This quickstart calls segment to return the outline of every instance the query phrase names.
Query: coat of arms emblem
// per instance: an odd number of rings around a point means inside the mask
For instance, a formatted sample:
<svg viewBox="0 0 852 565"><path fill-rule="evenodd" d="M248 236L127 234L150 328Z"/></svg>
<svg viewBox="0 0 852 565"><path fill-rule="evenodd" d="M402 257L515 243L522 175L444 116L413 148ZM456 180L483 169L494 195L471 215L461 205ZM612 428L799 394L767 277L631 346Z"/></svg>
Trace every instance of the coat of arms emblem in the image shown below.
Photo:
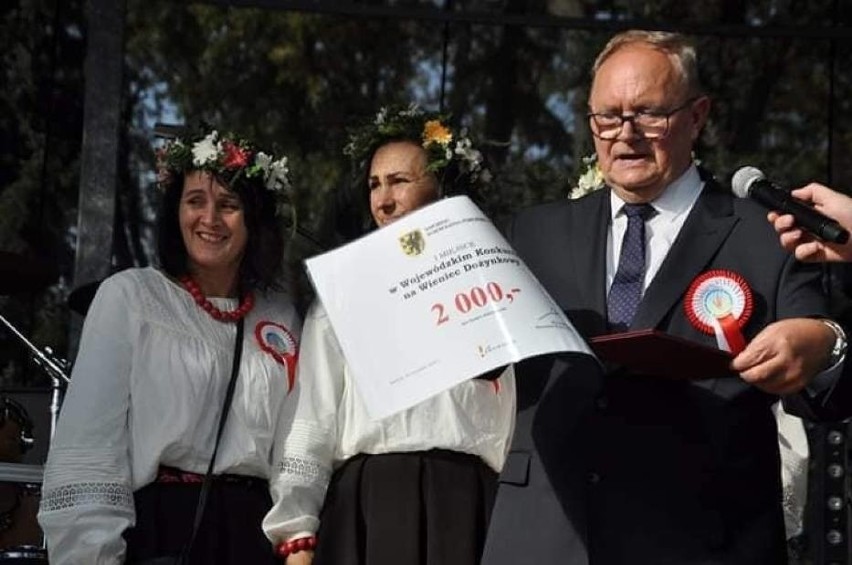
<svg viewBox="0 0 852 565"><path fill-rule="evenodd" d="M425 246L425 239L423 233L419 230L415 230L404 234L399 237L399 241L402 251L409 256L417 256L422 252Z"/></svg>

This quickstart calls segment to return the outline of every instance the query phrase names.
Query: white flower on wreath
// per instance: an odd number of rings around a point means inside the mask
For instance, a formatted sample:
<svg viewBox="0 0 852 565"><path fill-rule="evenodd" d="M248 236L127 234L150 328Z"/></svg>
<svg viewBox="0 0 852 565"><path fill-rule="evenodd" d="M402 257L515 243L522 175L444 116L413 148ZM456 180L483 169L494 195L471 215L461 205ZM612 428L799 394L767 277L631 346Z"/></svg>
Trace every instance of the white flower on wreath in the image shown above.
<svg viewBox="0 0 852 565"><path fill-rule="evenodd" d="M569 199L576 199L595 191L605 186L605 179L598 163L596 153L582 158L584 166L584 170L577 180L577 185L570 190Z"/></svg>
<svg viewBox="0 0 852 565"><path fill-rule="evenodd" d="M416 103L412 103L405 109L400 111L399 114L401 116L416 116L421 115L422 111Z"/></svg>
<svg viewBox="0 0 852 565"><path fill-rule="evenodd" d="M271 162L266 172L265 180L265 184L268 189L275 191L281 191L289 188L289 170L287 157L283 157L275 161Z"/></svg>
<svg viewBox="0 0 852 565"><path fill-rule="evenodd" d="M280 217L284 217L293 212L288 203L286 196L291 187L289 176L288 158L284 156L275 161L270 154L259 151L255 157L255 165L256 169L263 173L264 185L266 189L274 193L277 201L276 208L276 214Z"/></svg>
<svg viewBox="0 0 852 565"><path fill-rule="evenodd" d="M217 142L218 132L213 130L201 140L195 143L192 148L193 161L193 165L200 168L204 167L210 163L215 162L219 155L220 148Z"/></svg>
<svg viewBox="0 0 852 565"><path fill-rule="evenodd" d="M466 170L466 172L477 172L482 166L483 157L481 152L473 147L470 139L466 137L463 137L458 140L455 146L454 153L459 156L460 156L462 165ZM463 131L461 135L465 135Z"/></svg>

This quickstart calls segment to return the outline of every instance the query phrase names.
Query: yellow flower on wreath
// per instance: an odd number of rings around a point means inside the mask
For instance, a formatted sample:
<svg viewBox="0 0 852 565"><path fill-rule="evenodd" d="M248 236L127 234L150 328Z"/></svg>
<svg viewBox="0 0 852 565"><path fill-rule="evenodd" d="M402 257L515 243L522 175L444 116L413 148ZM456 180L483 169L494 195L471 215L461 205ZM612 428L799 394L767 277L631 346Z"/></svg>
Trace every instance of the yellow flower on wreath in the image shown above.
<svg viewBox="0 0 852 565"><path fill-rule="evenodd" d="M423 146L426 147L433 143L437 143L443 146L447 146L452 141L453 137L452 133L449 128L444 125L438 120L429 120L424 124L423 137Z"/></svg>
<svg viewBox="0 0 852 565"><path fill-rule="evenodd" d="M368 166L367 161L378 147L387 142L403 139L419 140L427 155L426 171L443 175L449 164L455 162L458 170L453 173L459 177L466 177L464 181L471 185L488 183L491 175L484 165L482 153L474 147L465 130L454 133L449 124L449 116L433 112L422 111L415 103L405 107L382 107L371 122L350 129L349 140L344 149L344 154L349 155L359 169Z"/></svg>

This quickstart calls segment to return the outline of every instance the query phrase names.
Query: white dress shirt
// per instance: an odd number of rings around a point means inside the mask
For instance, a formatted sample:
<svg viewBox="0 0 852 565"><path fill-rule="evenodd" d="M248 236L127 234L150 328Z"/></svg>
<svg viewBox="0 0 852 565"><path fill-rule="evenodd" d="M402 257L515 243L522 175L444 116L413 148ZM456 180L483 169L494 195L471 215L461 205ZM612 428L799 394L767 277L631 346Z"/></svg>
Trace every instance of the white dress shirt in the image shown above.
<svg viewBox="0 0 852 565"><path fill-rule="evenodd" d="M684 174L672 183L657 199L650 203L656 213L645 222L646 267L642 288L643 292L647 289L663 262L700 194L704 185L695 166L691 165ZM610 191L612 217L607 245L606 266L606 286L608 294L617 270L624 236L627 226L627 218L623 211L624 202L614 191Z"/></svg>

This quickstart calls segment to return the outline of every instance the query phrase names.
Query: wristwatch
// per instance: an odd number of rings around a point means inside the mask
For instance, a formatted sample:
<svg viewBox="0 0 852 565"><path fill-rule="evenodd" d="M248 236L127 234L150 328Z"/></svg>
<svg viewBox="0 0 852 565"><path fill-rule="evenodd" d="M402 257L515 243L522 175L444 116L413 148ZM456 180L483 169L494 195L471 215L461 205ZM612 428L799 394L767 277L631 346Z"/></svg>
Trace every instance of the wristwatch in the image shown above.
<svg viewBox="0 0 852 565"><path fill-rule="evenodd" d="M831 351L827 367L832 368L838 363L844 359L848 348L848 344L846 334L842 327L837 323L832 320L824 319L820 320L833 331L835 335L835 341Z"/></svg>

